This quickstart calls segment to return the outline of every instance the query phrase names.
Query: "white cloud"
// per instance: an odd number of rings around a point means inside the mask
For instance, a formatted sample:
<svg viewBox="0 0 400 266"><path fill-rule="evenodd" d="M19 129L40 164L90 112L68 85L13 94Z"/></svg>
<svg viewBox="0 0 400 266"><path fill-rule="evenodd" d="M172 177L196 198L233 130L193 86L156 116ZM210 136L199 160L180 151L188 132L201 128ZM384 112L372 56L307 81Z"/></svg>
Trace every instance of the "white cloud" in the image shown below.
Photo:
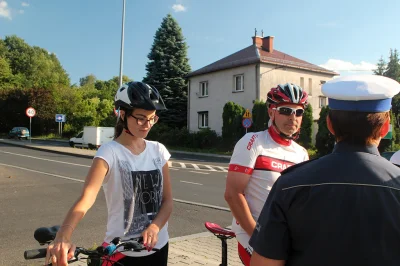
<svg viewBox="0 0 400 266"><path fill-rule="evenodd" d="M4 1L0 0L0 17L2 17L7 18L11 20L11 14L10 10L6 1Z"/></svg>
<svg viewBox="0 0 400 266"><path fill-rule="evenodd" d="M321 67L338 72L372 72L375 68L376 70L376 65L368 62L362 61L359 63L354 64L354 63L346 61L335 59L329 59L327 62L319 66Z"/></svg>
<svg viewBox="0 0 400 266"><path fill-rule="evenodd" d="M186 7L181 4L174 4L172 7L172 9L176 12L182 12L186 11Z"/></svg>
<svg viewBox="0 0 400 266"><path fill-rule="evenodd" d="M29 5L29 3L24 2L23 1L21 5L24 7L28 7Z"/></svg>
<svg viewBox="0 0 400 266"><path fill-rule="evenodd" d="M19 14L24 14L24 10L19 10Z"/></svg>

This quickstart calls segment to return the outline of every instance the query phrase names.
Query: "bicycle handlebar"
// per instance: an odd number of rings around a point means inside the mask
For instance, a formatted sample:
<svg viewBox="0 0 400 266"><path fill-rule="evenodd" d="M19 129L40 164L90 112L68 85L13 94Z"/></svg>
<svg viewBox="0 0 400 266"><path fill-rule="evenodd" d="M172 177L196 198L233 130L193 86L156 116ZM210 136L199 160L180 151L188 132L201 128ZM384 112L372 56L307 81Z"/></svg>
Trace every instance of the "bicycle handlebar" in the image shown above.
<svg viewBox="0 0 400 266"><path fill-rule="evenodd" d="M44 258L46 257L47 249L43 248L40 249L28 250L24 252L24 256L25 260L37 259Z"/></svg>
<svg viewBox="0 0 400 266"><path fill-rule="evenodd" d="M106 256L110 256L114 254L120 247L124 247L122 251L128 251L139 252L148 249L140 242L144 240L141 238L133 238L122 240L118 237L113 239L109 245L105 247L101 245L94 250L89 250L82 247L77 247L74 256L77 261L80 254L89 256L95 258L100 258ZM24 252L24 258L27 260L45 258L48 249L42 248L38 249L28 250ZM153 248L152 251L159 251L159 249Z"/></svg>

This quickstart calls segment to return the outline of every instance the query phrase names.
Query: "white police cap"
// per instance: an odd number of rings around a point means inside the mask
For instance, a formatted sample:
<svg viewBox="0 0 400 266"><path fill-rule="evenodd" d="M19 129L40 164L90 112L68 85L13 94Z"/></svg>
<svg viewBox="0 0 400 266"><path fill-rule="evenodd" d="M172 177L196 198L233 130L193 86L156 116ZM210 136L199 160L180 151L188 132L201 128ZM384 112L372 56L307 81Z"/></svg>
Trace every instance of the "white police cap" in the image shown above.
<svg viewBox="0 0 400 266"><path fill-rule="evenodd" d="M397 164L395 165L400 166L400 151L395 152L392 156L391 155L390 162L392 162L393 164Z"/></svg>
<svg viewBox="0 0 400 266"><path fill-rule="evenodd" d="M335 110L369 112L383 112L391 110L391 99L400 92L400 84L394 80L386 77L375 75L356 75L354 76L346 76L334 79L327 82L322 86L322 93L329 98L329 108Z"/></svg>

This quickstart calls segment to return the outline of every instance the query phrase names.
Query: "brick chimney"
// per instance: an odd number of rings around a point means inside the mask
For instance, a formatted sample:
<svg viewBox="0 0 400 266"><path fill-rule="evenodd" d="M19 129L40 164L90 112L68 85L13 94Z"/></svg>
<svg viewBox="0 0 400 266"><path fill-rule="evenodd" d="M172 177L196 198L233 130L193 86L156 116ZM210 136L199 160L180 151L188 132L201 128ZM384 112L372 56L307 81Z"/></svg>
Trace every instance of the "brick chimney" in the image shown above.
<svg viewBox="0 0 400 266"><path fill-rule="evenodd" d="M262 39L262 49L271 53L273 52L273 46L274 36L268 36L263 38Z"/></svg>
<svg viewBox="0 0 400 266"><path fill-rule="evenodd" d="M263 43L263 38L259 36L254 36L252 37L253 41L253 45L256 45L258 47L262 47Z"/></svg>

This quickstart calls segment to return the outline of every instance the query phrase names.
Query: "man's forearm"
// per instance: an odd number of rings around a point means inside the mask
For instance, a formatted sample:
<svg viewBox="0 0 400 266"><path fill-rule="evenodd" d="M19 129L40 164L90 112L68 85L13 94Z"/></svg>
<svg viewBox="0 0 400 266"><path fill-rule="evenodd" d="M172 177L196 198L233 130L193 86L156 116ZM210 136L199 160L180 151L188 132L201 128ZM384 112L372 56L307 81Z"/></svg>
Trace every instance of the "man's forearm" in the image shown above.
<svg viewBox="0 0 400 266"><path fill-rule="evenodd" d="M232 195L228 201L227 201L233 214L233 215L242 228L244 229L249 236L251 236L253 232L256 225L256 222L252 216L247 202L243 194L235 194L237 195Z"/></svg>

